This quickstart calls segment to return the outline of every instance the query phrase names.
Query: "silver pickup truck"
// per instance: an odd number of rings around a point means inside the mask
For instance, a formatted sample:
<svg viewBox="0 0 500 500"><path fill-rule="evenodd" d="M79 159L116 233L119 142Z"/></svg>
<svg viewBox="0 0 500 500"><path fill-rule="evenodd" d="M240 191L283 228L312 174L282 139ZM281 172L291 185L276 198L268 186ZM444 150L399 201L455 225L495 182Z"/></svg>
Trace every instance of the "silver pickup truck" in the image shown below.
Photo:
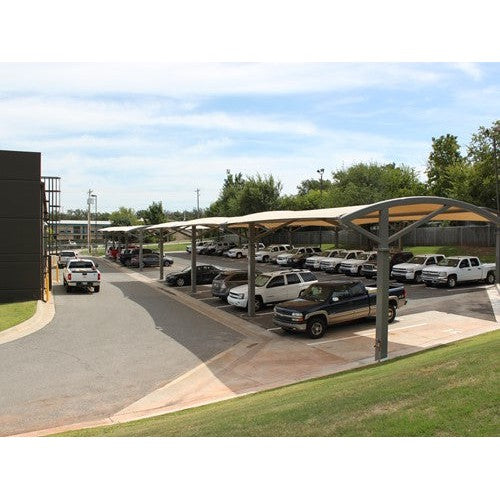
<svg viewBox="0 0 500 500"><path fill-rule="evenodd" d="M75 259L69 261L63 272L63 284L66 289L66 293L70 293L73 289L81 288L89 290L91 287L96 294L100 289L101 273L97 270L97 266L91 259Z"/></svg>

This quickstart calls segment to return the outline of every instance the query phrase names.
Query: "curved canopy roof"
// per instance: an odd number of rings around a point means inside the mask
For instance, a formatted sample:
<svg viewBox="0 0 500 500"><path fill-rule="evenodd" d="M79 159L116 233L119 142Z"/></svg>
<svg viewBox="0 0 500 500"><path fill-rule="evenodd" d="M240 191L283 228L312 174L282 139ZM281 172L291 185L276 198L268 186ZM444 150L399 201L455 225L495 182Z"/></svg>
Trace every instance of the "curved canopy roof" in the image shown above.
<svg viewBox="0 0 500 500"><path fill-rule="evenodd" d="M113 226L106 228L100 229L99 232L116 233L127 233L132 232L139 229L144 229L148 227L149 226L143 225L138 225L134 226Z"/></svg>
<svg viewBox="0 0 500 500"><path fill-rule="evenodd" d="M375 223L379 222L379 210L388 209L389 221L417 221L436 212L429 220L468 221L499 223L497 214L487 209L456 200L446 198L422 196L392 199L368 205L364 205L297 211L274 211L255 213L239 217L233 217L225 218L221 217L203 218L186 221L170 222L167 227L187 227L192 225L213 227L224 226L235 228L247 227L251 223L269 229L274 229L283 225L294 226L338 226L345 222L350 222L358 225Z"/></svg>

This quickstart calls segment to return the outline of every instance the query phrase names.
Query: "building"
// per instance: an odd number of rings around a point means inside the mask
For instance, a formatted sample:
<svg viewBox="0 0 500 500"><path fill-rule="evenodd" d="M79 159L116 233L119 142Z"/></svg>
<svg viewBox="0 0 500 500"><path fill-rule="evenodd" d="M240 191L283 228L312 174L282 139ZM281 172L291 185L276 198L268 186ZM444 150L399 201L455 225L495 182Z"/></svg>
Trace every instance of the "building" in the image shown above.
<svg viewBox="0 0 500 500"><path fill-rule="evenodd" d="M63 246L73 243L79 246L83 246L87 245L88 220L59 220L57 224L58 243ZM103 243L103 238L102 234L97 231L111 225L111 221L99 221L91 220L91 229L90 233L92 242Z"/></svg>
<svg viewBox="0 0 500 500"><path fill-rule="evenodd" d="M0 302L24 301L43 298L44 280L44 221L47 216L47 208L44 184L41 180L41 153L33 152L0 151L0 278Z"/></svg>

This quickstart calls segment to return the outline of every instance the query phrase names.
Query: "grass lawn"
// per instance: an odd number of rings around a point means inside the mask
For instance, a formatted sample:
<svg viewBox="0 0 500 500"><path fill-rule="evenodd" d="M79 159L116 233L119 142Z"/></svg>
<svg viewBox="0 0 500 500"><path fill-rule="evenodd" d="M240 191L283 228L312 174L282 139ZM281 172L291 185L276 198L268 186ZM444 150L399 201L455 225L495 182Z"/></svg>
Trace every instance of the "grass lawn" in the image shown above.
<svg viewBox="0 0 500 500"><path fill-rule="evenodd" d="M498 436L500 432L499 405L500 401L499 382L500 329L474 338L381 364L296 384L227 401L133 422L105 427L69 432L64 436Z"/></svg>
<svg viewBox="0 0 500 500"><path fill-rule="evenodd" d="M36 301L28 301L24 302L20 302L0 304L0 332L18 324L30 318L36 312Z"/></svg>

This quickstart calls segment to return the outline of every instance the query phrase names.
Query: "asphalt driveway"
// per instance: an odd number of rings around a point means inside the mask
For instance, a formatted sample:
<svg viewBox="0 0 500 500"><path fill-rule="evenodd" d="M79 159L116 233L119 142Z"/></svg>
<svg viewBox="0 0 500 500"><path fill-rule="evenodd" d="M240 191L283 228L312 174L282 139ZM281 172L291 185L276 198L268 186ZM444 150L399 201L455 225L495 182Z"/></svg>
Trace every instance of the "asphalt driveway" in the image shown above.
<svg viewBox="0 0 500 500"><path fill-rule="evenodd" d="M54 285L56 315L53 321L40 331L16 341L0 345L0 435L8 435L106 417L232 346L242 339L241 334L183 305L166 294L131 278L106 262L101 265L103 284L99 294L80 293L66 294L61 285Z"/></svg>

